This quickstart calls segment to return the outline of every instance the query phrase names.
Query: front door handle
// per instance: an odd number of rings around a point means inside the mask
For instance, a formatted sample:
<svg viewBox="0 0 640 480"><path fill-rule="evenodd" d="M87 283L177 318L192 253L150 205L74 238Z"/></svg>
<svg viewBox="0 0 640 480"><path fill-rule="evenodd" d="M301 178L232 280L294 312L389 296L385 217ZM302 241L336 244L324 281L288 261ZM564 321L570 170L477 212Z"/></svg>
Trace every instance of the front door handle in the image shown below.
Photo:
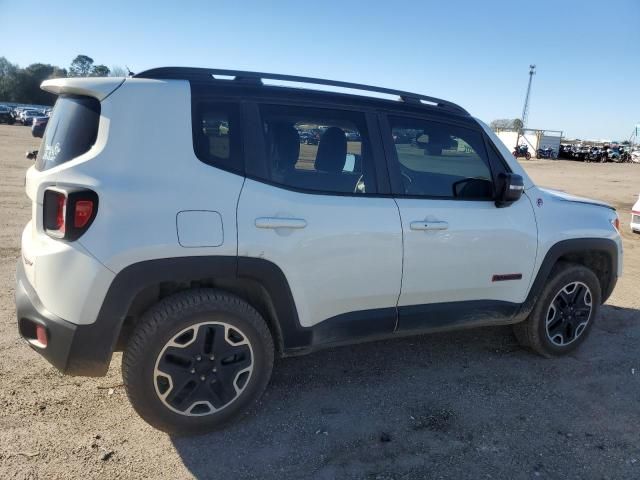
<svg viewBox="0 0 640 480"><path fill-rule="evenodd" d="M268 217L260 217L255 219L255 225L257 228L272 229L285 228L296 229L300 229L305 228L307 224L306 220L298 218L269 217Z"/></svg>
<svg viewBox="0 0 640 480"><path fill-rule="evenodd" d="M410 224L410 230L444 230L448 229L448 222L444 221L412 221Z"/></svg>

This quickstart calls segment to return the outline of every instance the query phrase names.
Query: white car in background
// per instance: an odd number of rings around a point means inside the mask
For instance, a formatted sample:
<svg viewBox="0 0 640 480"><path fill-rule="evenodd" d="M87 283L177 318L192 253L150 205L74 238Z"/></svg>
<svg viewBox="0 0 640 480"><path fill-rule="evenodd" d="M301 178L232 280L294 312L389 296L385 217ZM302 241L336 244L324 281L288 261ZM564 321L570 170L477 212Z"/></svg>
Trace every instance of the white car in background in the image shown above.
<svg viewBox="0 0 640 480"><path fill-rule="evenodd" d="M640 193L638 199L632 208L631 215L631 221L630 225L633 232L636 233L640 233Z"/></svg>

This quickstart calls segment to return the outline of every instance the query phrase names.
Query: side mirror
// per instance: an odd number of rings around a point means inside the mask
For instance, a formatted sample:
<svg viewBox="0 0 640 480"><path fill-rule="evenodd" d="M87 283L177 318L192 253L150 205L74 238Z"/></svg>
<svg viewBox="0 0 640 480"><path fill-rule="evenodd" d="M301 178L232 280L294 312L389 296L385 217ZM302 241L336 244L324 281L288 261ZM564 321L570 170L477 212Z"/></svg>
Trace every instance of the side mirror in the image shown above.
<svg viewBox="0 0 640 480"><path fill-rule="evenodd" d="M38 150L35 150L31 151L27 151L25 155L26 158L30 160L35 160L38 154Z"/></svg>
<svg viewBox="0 0 640 480"><path fill-rule="evenodd" d="M523 178L519 175L512 173L500 173L498 177L497 188L497 194L495 203L498 208L506 207L519 200L523 193L524 189L524 185Z"/></svg>

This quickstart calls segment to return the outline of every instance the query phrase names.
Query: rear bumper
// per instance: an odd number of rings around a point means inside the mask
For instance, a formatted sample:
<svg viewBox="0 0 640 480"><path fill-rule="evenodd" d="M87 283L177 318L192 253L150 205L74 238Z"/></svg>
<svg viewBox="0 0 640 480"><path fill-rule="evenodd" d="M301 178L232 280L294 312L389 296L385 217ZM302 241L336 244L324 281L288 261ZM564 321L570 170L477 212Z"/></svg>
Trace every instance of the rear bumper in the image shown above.
<svg viewBox="0 0 640 480"><path fill-rule="evenodd" d="M92 330L97 329L92 325L76 325L53 314L44 307L27 278L22 261L19 259L16 274L16 282L15 297L18 327L21 337L35 350L54 366L62 372L69 375L88 376L102 376L106 374L110 361L110 355L106 357L87 340L100 336ZM46 329L48 341L46 347L41 345L36 339L35 330L35 325L41 325Z"/></svg>

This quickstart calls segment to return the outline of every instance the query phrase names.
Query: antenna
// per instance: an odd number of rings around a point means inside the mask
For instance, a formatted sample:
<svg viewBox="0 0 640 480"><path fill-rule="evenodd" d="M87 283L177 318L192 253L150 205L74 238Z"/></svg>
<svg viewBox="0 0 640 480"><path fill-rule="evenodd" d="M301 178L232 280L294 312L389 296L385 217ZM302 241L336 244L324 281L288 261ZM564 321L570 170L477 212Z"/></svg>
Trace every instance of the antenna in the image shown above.
<svg viewBox="0 0 640 480"><path fill-rule="evenodd" d="M533 75L535 75L536 64L530 65L529 78L527 90L521 119L522 123L523 130L526 126L528 114L531 88Z"/></svg>
<svg viewBox="0 0 640 480"><path fill-rule="evenodd" d="M135 75L134 72L131 71L127 65L125 65L125 67L127 70L128 75L129 77L133 77Z"/></svg>

